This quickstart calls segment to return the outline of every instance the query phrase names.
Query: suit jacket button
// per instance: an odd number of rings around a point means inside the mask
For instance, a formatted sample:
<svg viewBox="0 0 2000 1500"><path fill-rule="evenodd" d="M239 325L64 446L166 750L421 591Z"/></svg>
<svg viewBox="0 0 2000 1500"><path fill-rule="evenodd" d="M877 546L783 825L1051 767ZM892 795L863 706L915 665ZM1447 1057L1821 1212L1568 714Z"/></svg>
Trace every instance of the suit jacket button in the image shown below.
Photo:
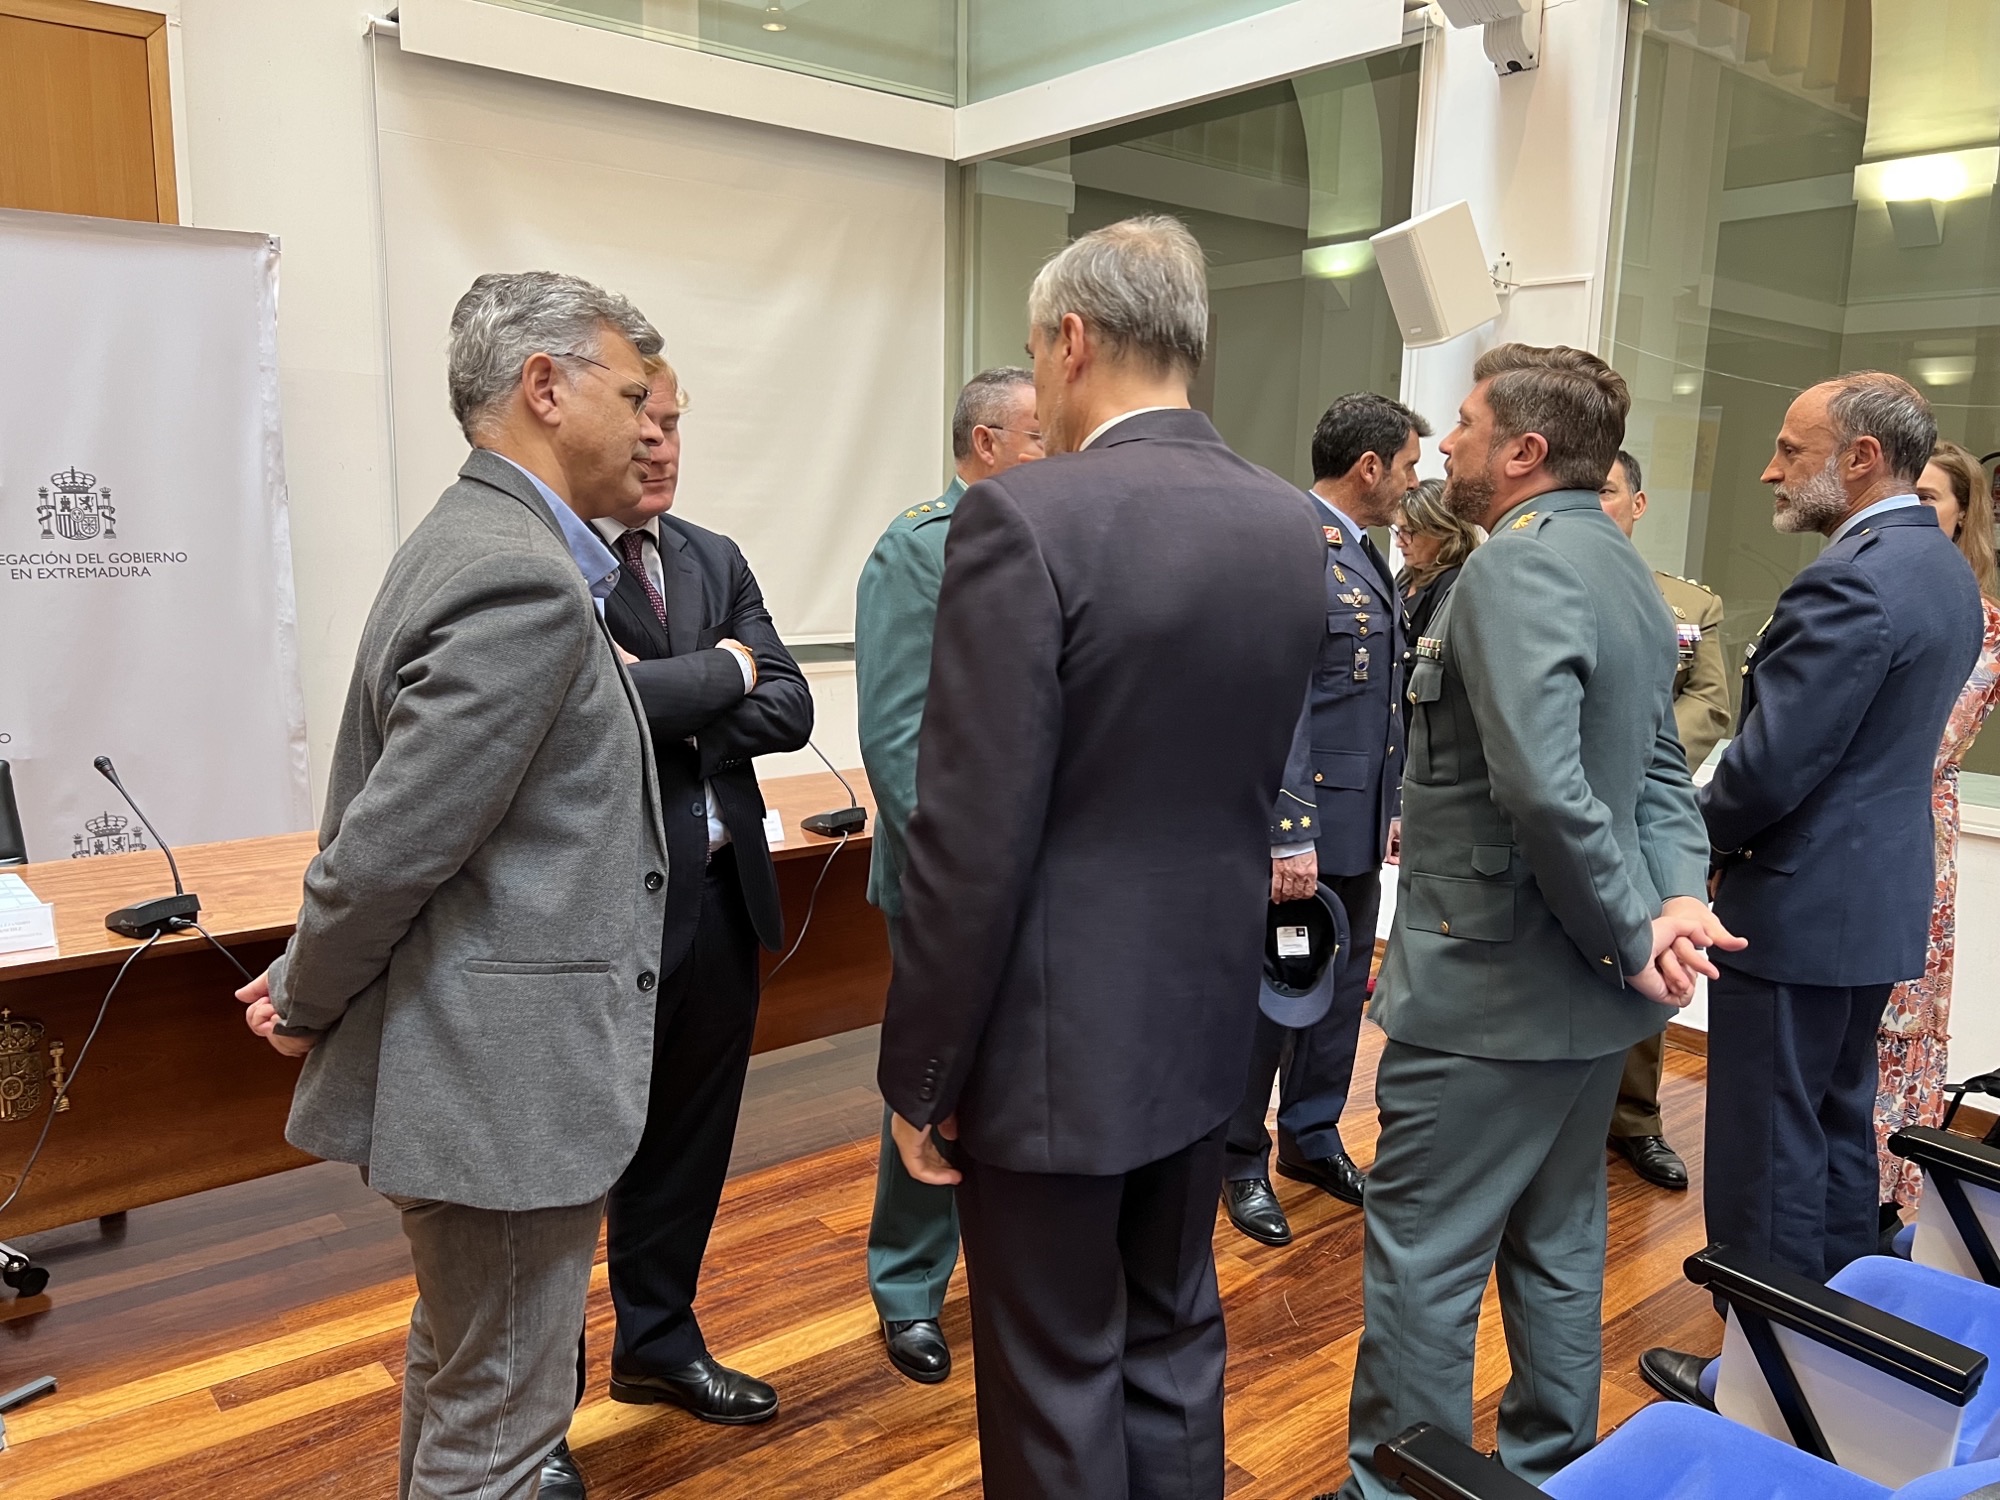
<svg viewBox="0 0 2000 1500"><path fill-rule="evenodd" d="M926 1082L919 1091L920 1098L927 1103L935 1098L936 1089L932 1083Z"/></svg>
<svg viewBox="0 0 2000 1500"><path fill-rule="evenodd" d="M655 974L651 971L642 971L637 978L637 987L642 992L651 992L657 983Z"/></svg>
<svg viewBox="0 0 2000 1500"><path fill-rule="evenodd" d="M658 892L664 884L664 877L657 871L648 873L644 878L644 887L649 892Z"/></svg>
<svg viewBox="0 0 2000 1500"><path fill-rule="evenodd" d="M1450 935L1450 925L1448 921L1440 921L1440 931L1442 935Z"/></svg>
<svg viewBox="0 0 2000 1500"><path fill-rule="evenodd" d="M697 817L706 817L706 807L705 803L697 803L692 806L691 811Z"/></svg>

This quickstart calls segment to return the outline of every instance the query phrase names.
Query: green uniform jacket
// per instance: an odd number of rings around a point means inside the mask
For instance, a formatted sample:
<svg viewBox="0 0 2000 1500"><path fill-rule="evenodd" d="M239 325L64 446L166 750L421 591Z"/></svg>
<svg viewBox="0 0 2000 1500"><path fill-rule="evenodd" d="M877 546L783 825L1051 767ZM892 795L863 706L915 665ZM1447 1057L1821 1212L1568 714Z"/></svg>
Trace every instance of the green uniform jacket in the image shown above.
<svg viewBox="0 0 2000 1500"><path fill-rule="evenodd" d="M1392 1039L1429 1050L1497 1059L1586 1059L1609 1055L1662 1030L1671 1012L1624 985L1651 959L1651 922L1670 895L1702 897L1709 849L1671 709L1675 656L1667 609L1643 562L1588 490L1539 495L1508 512L1467 563L1428 637L1417 643L1406 694L1410 710L1397 916L1372 1013Z"/></svg>
<svg viewBox="0 0 2000 1500"><path fill-rule="evenodd" d="M1678 733L1691 770L1698 770L1730 728L1731 712L1722 645L1723 601L1705 586L1690 580L1656 571L1654 579L1674 618L1678 659L1673 688L1673 704Z"/></svg>
<svg viewBox="0 0 2000 1500"><path fill-rule="evenodd" d="M859 576L856 599L856 670L859 738L864 765L877 806L867 899L891 918L901 916L901 878L906 862L906 833L915 806L917 747L927 693L936 608L942 576L949 517L967 486L957 477L939 499L906 509L890 522Z"/></svg>

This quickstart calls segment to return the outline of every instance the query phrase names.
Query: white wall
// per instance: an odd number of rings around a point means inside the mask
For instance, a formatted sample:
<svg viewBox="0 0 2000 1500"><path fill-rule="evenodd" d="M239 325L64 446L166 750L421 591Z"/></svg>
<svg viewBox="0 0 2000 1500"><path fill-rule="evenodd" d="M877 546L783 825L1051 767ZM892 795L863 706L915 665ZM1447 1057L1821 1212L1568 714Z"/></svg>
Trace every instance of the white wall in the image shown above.
<svg viewBox="0 0 2000 1500"><path fill-rule="evenodd" d="M281 238L280 367L303 684L317 806L359 631L397 537L392 500L369 63L363 31L370 7L356 0L180 0L177 113L186 222L209 227L272 232Z"/></svg>
<svg viewBox="0 0 2000 1500"><path fill-rule="evenodd" d="M1495 74L1477 28L1436 30L1427 49L1412 210L1415 215L1463 198L1469 203L1488 257L1508 256L1522 289L1508 299L1498 322L1434 348L1410 351L1405 360L1401 395L1441 432L1449 428L1479 352L1510 339L1596 348L1601 284L1610 220L1625 36L1625 5L1618 0L1552 0L1545 8L1541 66L1503 79ZM1442 474L1432 440L1425 473Z"/></svg>
<svg viewBox="0 0 2000 1500"><path fill-rule="evenodd" d="M316 807L321 799L356 643L379 580L400 538L393 482L381 240L376 185L376 136L367 19L388 7L350 0L177 0L160 0L176 33L175 107L184 221L199 226L272 232L281 238L280 363L301 656ZM815 740L842 767L858 766L851 667L831 665L811 669L821 727ZM766 775L821 769L810 754L775 758Z"/></svg>

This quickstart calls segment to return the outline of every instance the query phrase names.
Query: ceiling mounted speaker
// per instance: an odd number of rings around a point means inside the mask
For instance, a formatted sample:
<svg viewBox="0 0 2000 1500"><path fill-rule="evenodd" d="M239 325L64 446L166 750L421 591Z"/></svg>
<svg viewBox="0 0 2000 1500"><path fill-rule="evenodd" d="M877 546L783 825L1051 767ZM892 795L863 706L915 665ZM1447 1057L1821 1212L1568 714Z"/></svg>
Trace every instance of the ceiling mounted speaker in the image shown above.
<svg viewBox="0 0 2000 1500"><path fill-rule="evenodd" d="M1434 0L1438 8L1454 28L1482 27L1484 48L1497 73L1505 76L1536 68L1540 61L1543 0Z"/></svg>
<svg viewBox="0 0 2000 1500"><path fill-rule="evenodd" d="M1370 241L1406 347L1416 348L1439 344L1497 318L1500 310L1492 275L1467 202L1460 200L1373 235Z"/></svg>

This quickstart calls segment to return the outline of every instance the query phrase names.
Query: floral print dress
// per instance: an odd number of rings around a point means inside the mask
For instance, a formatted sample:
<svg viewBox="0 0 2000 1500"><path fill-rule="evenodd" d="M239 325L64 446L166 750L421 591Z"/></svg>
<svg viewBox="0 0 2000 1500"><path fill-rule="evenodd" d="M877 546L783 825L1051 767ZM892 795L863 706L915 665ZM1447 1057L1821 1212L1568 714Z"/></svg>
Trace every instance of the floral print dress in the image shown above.
<svg viewBox="0 0 2000 1500"><path fill-rule="evenodd" d="M1899 983L1892 991L1879 1031L1879 1080L1875 1114L1879 1159L1881 1201L1914 1210L1921 1197L1921 1175L1916 1165L1888 1153L1887 1136L1908 1126L1940 1126L1943 1117L1948 1020L1954 966L1957 845L1960 831L1959 765L1990 711L2000 702L2000 604L1982 597L1985 629L1981 653L1948 721L1936 764L1933 794L1936 882L1925 973L1921 979Z"/></svg>

